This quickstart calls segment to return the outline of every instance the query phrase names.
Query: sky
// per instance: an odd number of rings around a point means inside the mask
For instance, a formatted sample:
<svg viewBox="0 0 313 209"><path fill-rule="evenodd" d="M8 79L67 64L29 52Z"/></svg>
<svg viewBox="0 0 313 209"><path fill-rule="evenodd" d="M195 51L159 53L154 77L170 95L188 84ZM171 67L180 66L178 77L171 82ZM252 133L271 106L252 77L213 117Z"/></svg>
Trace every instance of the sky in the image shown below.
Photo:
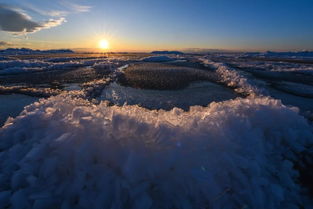
<svg viewBox="0 0 313 209"><path fill-rule="evenodd" d="M277 51L298 50L313 50L313 0L307 0L163 0L55 0L51 1L45 0L0 0L0 48L15 47L24 47L38 49L53 49L60 48L83 49L96 49L100 40L107 40L110 46L108 50L113 51L139 51L162 50L205 49L239 50L246 51L256 51L273 50Z"/></svg>

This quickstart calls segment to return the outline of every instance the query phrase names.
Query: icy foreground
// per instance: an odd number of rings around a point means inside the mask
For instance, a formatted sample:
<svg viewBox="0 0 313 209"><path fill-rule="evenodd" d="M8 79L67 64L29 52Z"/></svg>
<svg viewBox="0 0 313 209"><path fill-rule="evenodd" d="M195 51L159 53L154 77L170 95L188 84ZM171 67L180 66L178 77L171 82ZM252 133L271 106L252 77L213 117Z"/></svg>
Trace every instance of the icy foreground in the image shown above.
<svg viewBox="0 0 313 209"><path fill-rule="evenodd" d="M298 157L313 141L312 128L303 117L299 116L296 109L287 108L277 100L266 97L229 100L221 103L212 103L207 107L192 107L188 113L176 108L170 111L152 111L135 106L107 106L105 102L95 106L86 100L64 94L29 105L16 119L7 121L6 125L0 130L0 208L132 208L136 209L151 208L165 209L178 208L246 208L275 209L302 208L309 205L305 200L303 188L298 183L298 172L292 167L299 161Z"/></svg>

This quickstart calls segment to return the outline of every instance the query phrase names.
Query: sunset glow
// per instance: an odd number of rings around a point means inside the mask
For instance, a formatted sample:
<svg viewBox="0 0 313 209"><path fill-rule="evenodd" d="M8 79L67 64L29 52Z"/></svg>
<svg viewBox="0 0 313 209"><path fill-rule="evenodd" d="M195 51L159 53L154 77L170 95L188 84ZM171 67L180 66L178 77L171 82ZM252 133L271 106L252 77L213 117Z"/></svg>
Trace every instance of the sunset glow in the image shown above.
<svg viewBox="0 0 313 209"><path fill-rule="evenodd" d="M103 39L99 41L99 48L103 50L105 50L109 49L109 42L107 40Z"/></svg>

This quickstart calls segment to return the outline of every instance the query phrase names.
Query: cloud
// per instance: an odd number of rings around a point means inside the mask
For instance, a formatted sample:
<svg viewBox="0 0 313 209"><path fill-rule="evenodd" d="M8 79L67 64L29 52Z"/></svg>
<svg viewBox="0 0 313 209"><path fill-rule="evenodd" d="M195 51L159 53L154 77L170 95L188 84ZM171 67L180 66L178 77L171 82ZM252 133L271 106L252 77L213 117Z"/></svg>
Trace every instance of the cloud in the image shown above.
<svg viewBox="0 0 313 209"><path fill-rule="evenodd" d="M4 41L0 41L0 47L12 46L10 45L12 44Z"/></svg>
<svg viewBox="0 0 313 209"><path fill-rule="evenodd" d="M62 17L58 19L51 19L47 21L43 22L37 22L31 19L31 17L26 14L23 10L17 9L9 6L3 5L0 4L0 29L4 31L11 32L15 34L19 34L32 33L40 30L49 28L54 27L60 25L64 22L65 22L65 18Z"/></svg>
<svg viewBox="0 0 313 209"><path fill-rule="evenodd" d="M65 11L57 10L51 10L53 11L49 11L45 13L48 14L50 16L56 17L60 16L64 16L68 15L69 12Z"/></svg>
<svg viewBox="0 0 313 209"><path fill-rule="evenodd" d="M76 12L89 12L92 7L90 6L77 4L72 2L66 1L61 1L61 4L66 7L70 10Z"/></svg>
<svg viewBox="0 0 313 209"><path fill-rule="evenodd" d="M51 19L47 21L42 24L43 28L47 29L50 28L55 27L62 24L62 23L66 22L66 19L62 17L58 19Z"/></svg>

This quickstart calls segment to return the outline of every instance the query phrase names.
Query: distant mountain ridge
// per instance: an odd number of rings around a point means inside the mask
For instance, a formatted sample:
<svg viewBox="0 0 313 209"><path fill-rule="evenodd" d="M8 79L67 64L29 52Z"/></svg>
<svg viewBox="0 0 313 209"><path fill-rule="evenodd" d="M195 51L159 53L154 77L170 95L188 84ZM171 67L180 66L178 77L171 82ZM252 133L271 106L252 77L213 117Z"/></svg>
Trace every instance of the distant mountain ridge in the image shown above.
<svg viewBox="0 0 313 209"><path fill-rule="evenodd" d="M27 48L6 48L8 49L0 50L0 54L3 55L20 55L37 54L48 54L65 53L73 53L75 52L69 49L61 49L43 50L35 50Z"/></svg>

